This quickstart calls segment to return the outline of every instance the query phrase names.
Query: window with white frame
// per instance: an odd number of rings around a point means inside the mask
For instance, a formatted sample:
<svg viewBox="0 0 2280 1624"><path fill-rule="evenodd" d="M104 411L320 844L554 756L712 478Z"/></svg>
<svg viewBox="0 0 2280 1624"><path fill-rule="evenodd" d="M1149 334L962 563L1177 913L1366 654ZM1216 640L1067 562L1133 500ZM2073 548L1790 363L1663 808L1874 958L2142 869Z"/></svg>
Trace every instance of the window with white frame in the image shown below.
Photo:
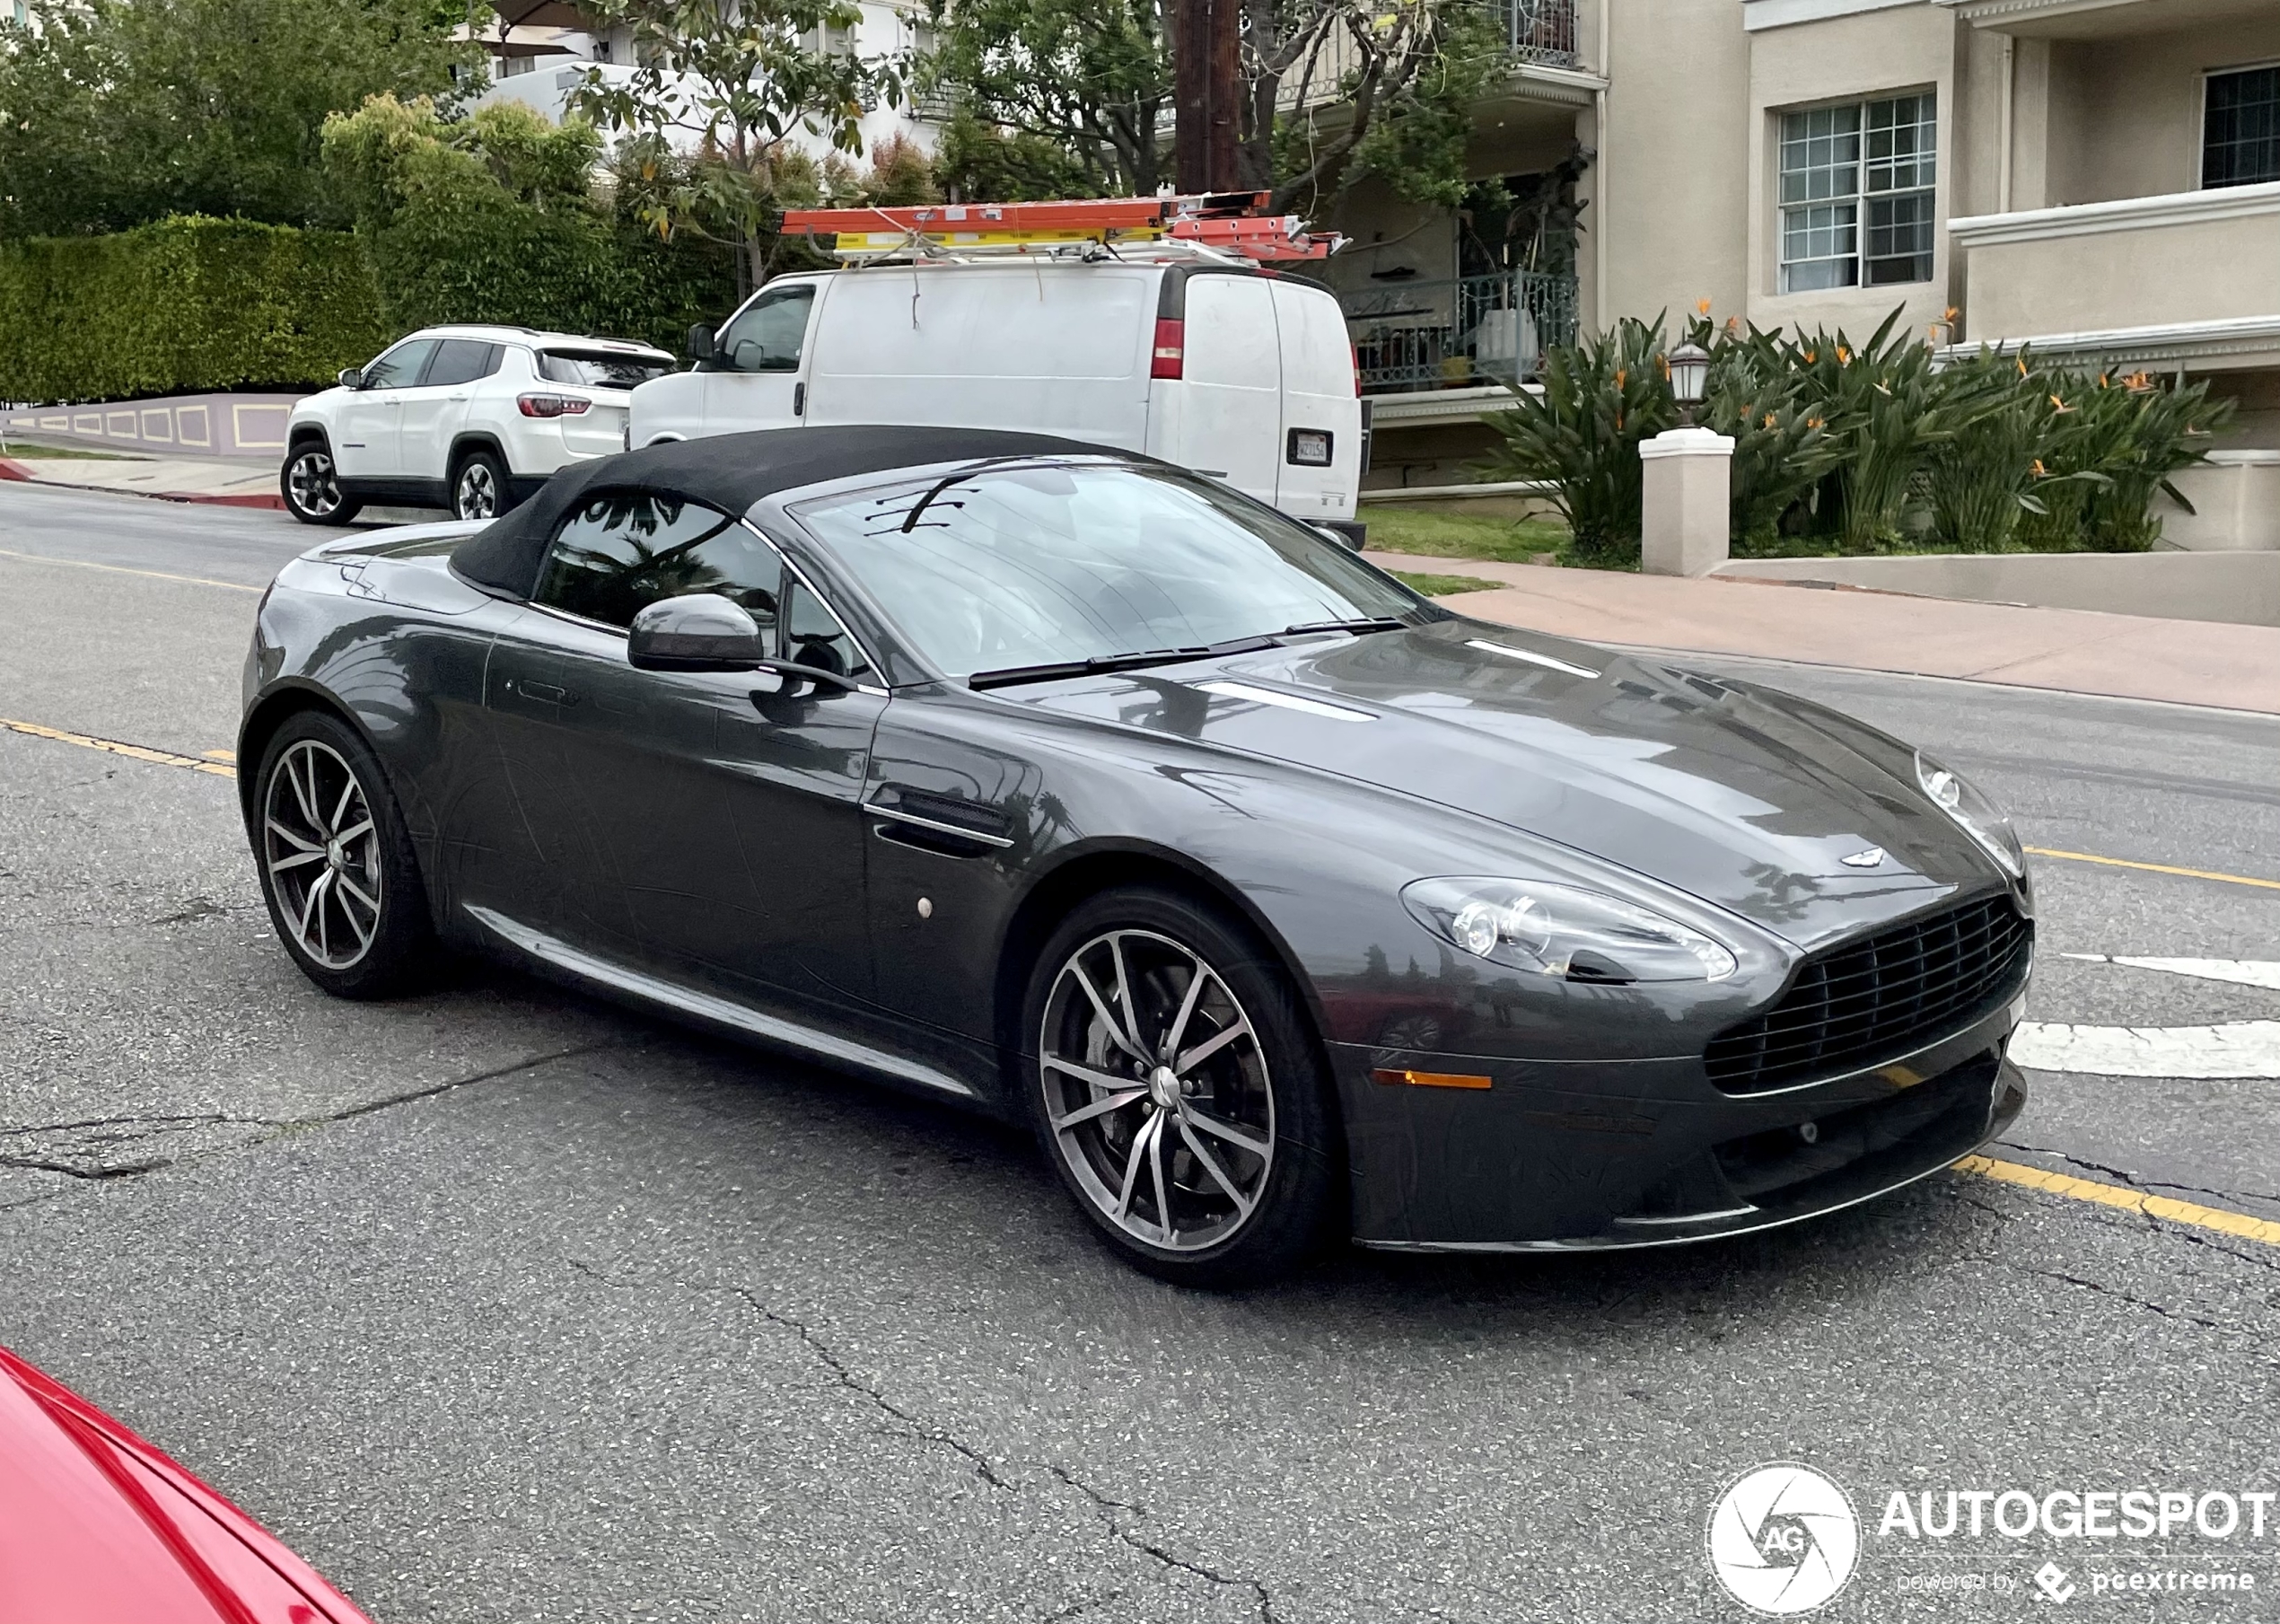
<svg viewBox="0 0 2280 1624"><path fill-rule="evenodd" d="M2205 78L2202 182L2205 189L2280 181L2280 66L2269 66L2209 74Z"/></svg>
<svg viewBox="0 0 2280 1624"><path fill-rule="evenodd" d="M1936 113L1934 94L1926 92L1786 113L1779 117L1779 286L1783 293L1929 281L1934 273Z"/></svg>

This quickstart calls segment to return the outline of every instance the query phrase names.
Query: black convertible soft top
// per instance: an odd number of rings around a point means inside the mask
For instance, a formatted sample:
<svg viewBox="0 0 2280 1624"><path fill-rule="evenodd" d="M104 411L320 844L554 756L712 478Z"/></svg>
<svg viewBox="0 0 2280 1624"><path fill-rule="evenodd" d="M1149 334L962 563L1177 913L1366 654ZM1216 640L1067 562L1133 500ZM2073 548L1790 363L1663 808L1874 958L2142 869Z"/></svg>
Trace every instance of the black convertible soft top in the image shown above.
<svg viewBox="0 0 2280 1624"><path fill-rule="evenodd" d="M958 427L852 426L761 430L661 444L581 464L553 476L532 498L463 542L452 555L452 570L471 582L521 600L534 589L548 541L562 522L593 491L640 491L689 498L735 515L778 492L868 473L976 459L1032 454L1099 454L1108 448L1039 434Z"/></svg>

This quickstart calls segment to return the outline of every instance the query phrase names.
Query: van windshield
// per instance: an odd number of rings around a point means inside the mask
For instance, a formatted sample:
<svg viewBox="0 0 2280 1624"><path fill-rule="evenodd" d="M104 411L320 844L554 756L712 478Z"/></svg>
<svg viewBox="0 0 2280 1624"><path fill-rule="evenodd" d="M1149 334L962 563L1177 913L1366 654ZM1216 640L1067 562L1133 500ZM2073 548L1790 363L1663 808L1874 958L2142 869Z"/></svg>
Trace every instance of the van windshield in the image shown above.
<svg viewBox="0 0 2280 1624"><path fill-rule="evenodd" d="M1164 663L1225 645L1332 627L1360 632L1442 618L1443 612L1362 562L1336 541L1191 474L1124 464L1054 461L992 466L799 504L791 513L858 581L917 654L944 675L997 682L1045 678L1121 663Z"/></svg>
<svg viewBox="0 0 2280 1624"><path fill-rule="evenodd" d="M539 372L545 380L556 382L612 389L627 390L675 370L672 363L666 358L615 352L557 350L539 352Z"/></svg>

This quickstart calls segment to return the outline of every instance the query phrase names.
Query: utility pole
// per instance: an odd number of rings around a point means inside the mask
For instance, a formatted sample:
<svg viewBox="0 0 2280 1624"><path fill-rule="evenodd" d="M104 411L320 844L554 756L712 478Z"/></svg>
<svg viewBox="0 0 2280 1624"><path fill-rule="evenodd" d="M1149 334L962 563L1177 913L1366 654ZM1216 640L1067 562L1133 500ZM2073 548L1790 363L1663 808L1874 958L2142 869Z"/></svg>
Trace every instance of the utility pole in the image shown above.
<svg viewBox="0 0 2280 1624"><path fill-rule="evenodd" d="M1173 19L1176 185L1184 194L1239 189L1241 91L1240 63L1241 0L1174 0Z"/></svg>

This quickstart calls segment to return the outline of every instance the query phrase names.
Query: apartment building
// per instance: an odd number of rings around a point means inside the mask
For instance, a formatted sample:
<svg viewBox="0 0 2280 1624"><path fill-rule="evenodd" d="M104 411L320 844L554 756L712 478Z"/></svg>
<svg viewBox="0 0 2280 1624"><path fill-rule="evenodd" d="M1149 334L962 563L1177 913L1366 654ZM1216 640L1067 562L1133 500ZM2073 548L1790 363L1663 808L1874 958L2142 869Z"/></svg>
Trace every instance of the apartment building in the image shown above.
<svg viewBox="0 0 2280 1624"><path fill-rule="evenodd" d="M1333 266L1377 403L1381 479L1417 484L1451 477L1504 380L1527 375L1544 344L1624 315L1688 314L1700 302L1766 327L1839 327L1863 337L1897 306L1907 329L1948 346L2012 345L2207 379L2242 408L2237 448L2280 451L2280 0L1504 0L1514 59L1504 90L1476 110L1472 170L1521 201L1511 210L1426 211L1363 190L1338 222L1357 245Z"/></svg>

